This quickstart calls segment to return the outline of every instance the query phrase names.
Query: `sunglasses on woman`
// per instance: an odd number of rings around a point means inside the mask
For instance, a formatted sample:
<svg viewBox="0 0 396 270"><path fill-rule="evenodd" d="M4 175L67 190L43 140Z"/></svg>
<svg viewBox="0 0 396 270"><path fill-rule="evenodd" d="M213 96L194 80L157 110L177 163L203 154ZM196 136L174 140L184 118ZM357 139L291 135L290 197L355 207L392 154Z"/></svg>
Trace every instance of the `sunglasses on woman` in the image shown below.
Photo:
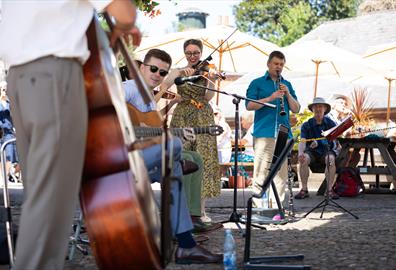
<svg viewBox="0 0 396 270"><path fill-rule="evenodd" d="M143 65L148 66L150 67L150 71L153 73L155 73L159 70L159 74L160 76L164 77L170 72L166 71L168 70L158 69L160 68L154 65L151 65L143 63L142 63Z"/></svg>

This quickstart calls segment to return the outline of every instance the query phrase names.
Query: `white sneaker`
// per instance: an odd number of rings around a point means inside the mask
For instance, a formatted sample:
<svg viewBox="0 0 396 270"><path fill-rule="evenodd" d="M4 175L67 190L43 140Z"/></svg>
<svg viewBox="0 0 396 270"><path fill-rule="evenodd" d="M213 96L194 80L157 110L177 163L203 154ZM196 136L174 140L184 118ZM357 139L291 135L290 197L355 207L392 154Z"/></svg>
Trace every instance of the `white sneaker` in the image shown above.
<svg viewBox="0 0 396 270"><path fill-rule="evenodd" d="M205 215L204 215L202 216L201 217L201 221L205 223L213 222L212 221L212 220L209 216Z"/></svg>

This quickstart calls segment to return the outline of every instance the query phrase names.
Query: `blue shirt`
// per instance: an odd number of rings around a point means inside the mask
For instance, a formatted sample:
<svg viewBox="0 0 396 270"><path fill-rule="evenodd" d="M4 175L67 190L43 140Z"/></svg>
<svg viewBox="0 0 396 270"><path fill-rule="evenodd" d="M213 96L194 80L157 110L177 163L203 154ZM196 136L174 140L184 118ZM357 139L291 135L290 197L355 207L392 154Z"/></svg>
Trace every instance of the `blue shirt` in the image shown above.
<svg viewBox="0 0 396 270"><path fill-rule="evenodd" d="M2 128L3 129L5 134L12 134L13 132L13 125L11 117L10 109L10 105L8 99L5 104L4 106L0 101L0 128Z"/></svg>
<svg viewBox="0 0 396 270"><path fill-rule="evenodd" d="M139 91L137 86L134 80L128 80L123 82L123 87L125 92L125 96L126 102L127 102L134 106L135 108L141 112L146 112L155 111L157 107L155 101L151 101L151 102L147 104L145 103L143 98Z"/></svg>
<svg viewBox="0 0 396 270"><path fill-rule="evenodd" d="M255 111L253 136L260 138L275 138L277 135L279 125L282 124L286 126L289 130L289 138L291 138L292 134L290 130L289 113L289 105L285 96L284 99L284 107L286 114L285 116L280 116L280 99L276 99L270 102L268 102L277 106L276 108L271 108L267 106L264 106L260 109ZM271 94L277 90L276 83L271 79L268 70L265 75L254 80L250 84L247 90L247 97L254 100L257 100L271 96ZM281 77L281 83L287 86L292 97L297 100L295 92L290 82ZM246 101L246 106L247 106L249 101Z"/></svg>
<svg viewBox="0 0 396 270"><path fill-rule="evenodd" d="M324 131L336 126L336 123L332 120L329 117L325 116L321 124L317 124L316 120L314 118L310 118L308 121L304 122L302 126L301 127L301 138L304 139L310 139L324 137L320 134ZM329 142L325 139L321 140L318 140L318 146L315 148L309 150L312 151L316 152L320 155L321 155L327 152L327 146ZM330 149L335 149L336 145L333 141ZM311 142L307 142L306 147L308 148Z"/></svg>

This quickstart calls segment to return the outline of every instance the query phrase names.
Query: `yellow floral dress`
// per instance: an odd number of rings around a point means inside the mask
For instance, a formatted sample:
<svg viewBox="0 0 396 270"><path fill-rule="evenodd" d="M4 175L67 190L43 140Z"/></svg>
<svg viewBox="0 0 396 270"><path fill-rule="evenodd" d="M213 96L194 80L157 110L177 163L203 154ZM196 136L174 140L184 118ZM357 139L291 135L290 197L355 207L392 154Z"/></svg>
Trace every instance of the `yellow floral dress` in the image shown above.
<svg viewBox="0 0 396 270"><path fill-rule="evenodd" d="M206 126L215 125L213 111L207 100L205 98L205 90L197 87L191 86L187 84L184 84L177 87L177 92L185 99L175 107L170 126L173 127L187 127ZM218 162L218 157L216 137L208 134L198 134L195 141L186 141L183 146L185 150L195 151L200 154L204 162L204 171L202 183L202 198L207 198L219 196L221 191L220 180L220 168ZM195 83L205 86L207 81L202 79Z"/></svg>

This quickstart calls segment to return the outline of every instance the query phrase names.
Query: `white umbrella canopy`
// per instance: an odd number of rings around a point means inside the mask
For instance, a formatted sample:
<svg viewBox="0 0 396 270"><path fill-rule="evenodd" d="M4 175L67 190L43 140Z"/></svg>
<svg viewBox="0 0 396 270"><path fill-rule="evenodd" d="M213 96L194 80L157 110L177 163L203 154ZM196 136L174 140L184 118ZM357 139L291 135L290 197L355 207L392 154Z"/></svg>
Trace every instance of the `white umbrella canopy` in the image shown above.
<svg viewBox="0 0 396 270"><path fill-rule="evenodd" d="M288 72L283 72L283 76L292 83L292 84L302 108L306 108L308 104L312 101L312 94L311 90L315 82L315 76L301 76ZM346 88L348 92L352 88L351 84L342 80L337 76L331 75L329 76L322 76L320 87L320 96L329 99L334 94L345 93ZM242 96L246 96L246 91L252 80L264 75L263 72L253 72L245 75L222 89L224 91L237 94ZM232 97L226 96L222 96L220 100L219 106L227 117L233 117L235 109L232 102ZM240 113L244 112L246 110L244 101L240 108Z"/></svg>
<svg viewBox="0 0 396 270"><path fill-rule="evenodd" d="M386 76L365 76L351 81L354 85L358 85L367 88L371 95L371 99L374 103L374 107L387 108L386 123L388 123L390 119L390 110L392 102L396 100L396 93L395 89L396 79L396 71L392 71L394 72L389 72L384 75ZM387 99L384 97L387 96ZM384 94L387 93L387 95Z"/></svg>
<svg viewBox="0 0 396 270"><path fill-rule="evenodd" d="M229 39L212 54L213 59L211 63L216 65L219 70L227 72L239 72L239 73L265 70L268 56L273 50L279 50L278 46L270 42L266 41L237 30ZM156 48L164 50L170 54L173 60L173 66L178 67L185 66L187 62L184 55L183 44L186 40L191 38L200 39L204 45L202 56L204 58L214 51L236 28L228 26L221 25L208 28L189 31L172 33L155 37L143 37L141 45L136 49L135 54L141 59L149 49Z"/></svg>
<svg viewBox="0 0 396 270"><path fill-rule="evenodd" d="M357 80L351 77L347 77L343 79L340 78L336 75L328 75L326 76L321 76L321 82L319 86L319 92L318 96L324 97L330 103L333 96L337 94L341 94L350 96L355 87L367 88L369 93L369 97L373 102L373 108L386 108L387 106L386 91L388 82L384 78L379 76L363 77ZM285 71L283 74L285 78L291 82L303 110L313 99L311 90L315 83L315 76L303 76ZM224 91L237 94L241 96L246 96L246 91L251 81L263 75L265 72L252 72L245 75L221 89ZM235 112L235 107L232 102L232 97L226 96L222 96L218 105L226 117L233 117ZM246 110L244 100L239 107L240 114ZM396 91L393 91L390 96L390 100L396 100Z"/></svg>
<svg viewBox="0 0 396 270"><path fill-rule="evenodd" d="M392 70L396 70L396 42L391 43L387 43L374 46L370 46L364 54L363 58L366 63L374 68L384 72L388 72Z"/></svg>
<svg viewBox="0 0 396 270"><path fill-rule="evenodd" d="M335 46L330 43L320 40L311 40L309 41L302 41L296 42L287 47L283 48L283 50L286 56L286 63L292 72L307 75L315 76L315 82L313 86L314 92L312 97L321 96L323 95L318 92L318 82L323 75L335 75L341 78L354 77L377 74L377 71L373 68L367 65L360 56Z"/></svg>

